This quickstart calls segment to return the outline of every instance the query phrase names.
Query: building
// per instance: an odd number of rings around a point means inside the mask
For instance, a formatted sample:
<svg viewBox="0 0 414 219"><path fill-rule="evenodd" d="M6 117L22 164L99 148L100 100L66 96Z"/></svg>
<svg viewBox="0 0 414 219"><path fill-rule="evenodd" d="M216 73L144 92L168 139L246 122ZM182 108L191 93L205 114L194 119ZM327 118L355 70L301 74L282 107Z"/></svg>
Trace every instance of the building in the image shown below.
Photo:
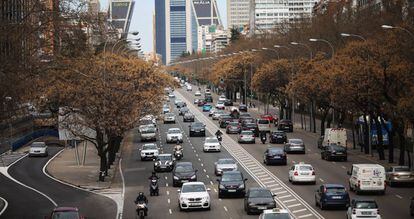
<svg viewBox="0 0 414 219"><path fill-rule="evenodd" d="M108 16L109 14L108 22L116 28L119 32L124 33L129 32L129 29L132 16L134 8L135 2L134 0L110 0L109 3L109 7Z"/></svg>
<svg viewBox="0 0 414 219"><path fill-rule="evenodd" d="M227 19L228 27L231 28L236 28L241 31L245 28L245 26L249 24L250 1L251 0L227 0Z"/></svg>
<svg viewBox="0 0 414 219"><path fill-rule="evenodd" d="M184 53L190 53L198 51L199 30L198 27L205 25L221 25L220 17L217 8L216 0L155 0L155 25L156 31L155 35L156 49L156 53L161 55L164 64L168 64L179 57Z"/></svg>
<svg viewBox="0 0 414 219"><path fill-rule="evenodd" d="M225 28L221 25L204 25L206 26L202 26L198 27L198 47L197 52L202 53L216 53L220 51L226 47L228 45L229 41L229 31L224 29Z"/></svg>

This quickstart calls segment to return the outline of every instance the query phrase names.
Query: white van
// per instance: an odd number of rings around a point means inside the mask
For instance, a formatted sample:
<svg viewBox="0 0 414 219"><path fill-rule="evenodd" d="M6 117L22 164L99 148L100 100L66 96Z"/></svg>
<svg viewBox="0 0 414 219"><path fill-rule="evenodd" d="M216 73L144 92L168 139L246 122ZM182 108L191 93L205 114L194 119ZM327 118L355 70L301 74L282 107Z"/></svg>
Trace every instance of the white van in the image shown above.
<svg viewBox="0 0 414 219"><path fill-rule="evenodd" d="M326 127L323 141L323 145L336 144L341 146L346 147L347 143L347 130L344 128L327 128Z"/></svg>
<svg viewBox="0 0 414 219"><path fill-rule="evenodd" d="M187 91L192 91L192 87L189 83L186 88Z"/></svg>
<svg viewBox="0 0 414 219"><path fill-rule="evenodd" d="M380 194L385 194L386 186L385 179L386 181L385 172L385 168L378 164L353 164L351 171L348 171L348 175L350 175L349 181L350 191L354 191L358 194L364 191L376 191L382 193Z"/></svg>
<svg viewBox="0 0 414 219"><path fill-rule="evenodd" d="M270 120L266 119L257 119L257 124L259 132L270 132L271 126Z"/></svg>

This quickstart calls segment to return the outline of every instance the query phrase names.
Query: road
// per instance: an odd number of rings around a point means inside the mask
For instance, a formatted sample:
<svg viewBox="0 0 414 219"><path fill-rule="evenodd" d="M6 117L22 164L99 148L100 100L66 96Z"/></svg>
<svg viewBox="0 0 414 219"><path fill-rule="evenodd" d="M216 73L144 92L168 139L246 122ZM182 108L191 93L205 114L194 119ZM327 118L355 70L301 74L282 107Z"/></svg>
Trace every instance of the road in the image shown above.
<svg viewBox="0 0 414 219"><path fill-rule="evenodd" d="M8 172L12 177L26 185L35 189L45 194L59 206L63 206L78 207L83 215L88 218L110 218L112 219L116 217L116 204L110 199L90 192L79 190L55 181L51 179L43 173L42 169L49 159L55 154L63 148L57 147L49 146L49 156L45 158L39 157L26 157L21 160L9 168ZM17 184L0 173L0 196L8 200L9 206L1 218L43 218L51 212L55 206L52 202L45 197L34 191Z"/></svg>
<svg viewBox="0 0 414 219"><path fill-rule="evenodd" d="M123 218L133 218L135 214L135 206L133 202L139 191L143 191L149 199L149 218L192 218L196 217L203 218L257 218L257 216L247 216L243 209L243 199L218 199L216 177L214 173L214 163L218 158L231 157L237 159L243 173L248 178L247 187L266 186L277 194L278 205L288 209L297 218L345 218L345 210L321 210L314 205L314 193L318 186L324 183L338 183L347 185L347 179L346 170L350 169L352 163L371 163L370 161L358 156L350 156L347 162L330 162L321 160L315 137L301 130L296 130L292 133L288 133L288 138L302 138L307 146L307 153L303 155L288 155L288 166L263 166L262 161L263 152L270 145L266 144L237 144L237 135L224 135L222 151L218 153L206 153L202 151L204 137L188 137L188 123L183 123L182 118L171 100L170 106L177 115L177 124L165 124L158 123L158 134L157 143L164 153L171 153L174 144L165 144L166 133L168 128L177 127L184 131L184 161L191 161L198 170L198 180L203 182L211 189L212 205L211 211L180 212L178 208L178 199L177 188L172 187L171 173L160 173L160 196L151 198L148 194L148 185L147 178L153 170L153 161L140 161L138 149L145 143L140 142L139 135L136 129L132 130L127 140L129 142L123 150L123 161L122 165L126 188ZM363 197L377 200L383 218L409 218L408 212L409 198L414 195L414 190L410 188L388 188L386 196L368 195ZM298 162L303 162L312 164L316 170L318 180L317 185L293 185L288 182L287 176L290 165ZM195 97L193 92L187 92L179 88L176 92L177 97L187 101L191 112L195 114L197 120L207 124L207 136L212 135L218 128L217 122L212 120L196 106L192 105L192 101ZM251 112L254 117L258 113ZM352 198L358 197L351 193Z"/></svg>

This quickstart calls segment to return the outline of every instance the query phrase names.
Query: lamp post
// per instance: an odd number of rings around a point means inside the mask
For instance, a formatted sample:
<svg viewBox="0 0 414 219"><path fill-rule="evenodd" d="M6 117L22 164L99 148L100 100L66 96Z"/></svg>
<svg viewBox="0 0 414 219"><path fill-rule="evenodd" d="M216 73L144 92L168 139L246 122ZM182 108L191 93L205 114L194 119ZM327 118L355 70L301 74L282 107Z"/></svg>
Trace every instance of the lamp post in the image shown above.
<svg viewBox="0 0 414 219"><path fill-rule="evenodd" d="M304 47L308 50L309 54L309 59L311 60L313 57L312 51L311 49L307 44L303 43L295 42L293 41L289 43L292 45L298 46L302 46Z"/></svg>
<svg viewBox="0 0 414 219"><path fill-rule="evenodd" d="M366 41L366 40L363 36L355 34L345 33L341 33L341 35L340 33L341 37L355 37L360 39L364 41Z"/></svg>
<svg viewBox="0 0 414 219"><path fill-rule="evenodd" d="M407 29L402 27L396 26L386 25L382 25L380 26L384 29L397 29L402 30L407 33L414 39L414 34Z"/></svg>

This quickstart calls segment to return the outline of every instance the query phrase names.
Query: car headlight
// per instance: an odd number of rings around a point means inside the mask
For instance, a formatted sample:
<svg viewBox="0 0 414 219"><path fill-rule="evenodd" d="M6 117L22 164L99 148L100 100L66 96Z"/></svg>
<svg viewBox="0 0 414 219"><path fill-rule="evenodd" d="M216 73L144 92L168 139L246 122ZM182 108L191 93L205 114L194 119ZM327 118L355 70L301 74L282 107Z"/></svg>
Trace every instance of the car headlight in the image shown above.
<svg viewBox="0 0 414 219"><path fill-rule="evenodd" d="M194 129L191 129L191 131L194 131Z"/></svg>
<svg viewBox="0 0 414 219"><path fill-rule="evenodd" d="M201 129L201 131L205 131L205 129Z"/></svg>
<svg viewBox="0 0 414 219"><path fill-rule="evenodd" d="M209 201L209 196L206 196L201 199L204 201Z"/></svg>
<svg viewBox="0 0 414 219"><path fill-rule="evenodd" d="M248 203L249 206L255 206L255 204L253 203Z"/></svg>
<svg viewBox="0 0 414 219"><path fill-rule="evenodd" d="M145 152L144 154L142 151L141 156L145 156Z"/></svg>
<svg viewBox="0 0 414 219"><path fill-rule="evenodd" d="M190 179L195 179L196 177L196 175L194 175L190 177L192 178Z"/></svg>
<svg viewBox="0 0 414 219"><path fill-rule="evenodd" d="M167 161L166 163L167 165L171 165L172 163L172 161Z"/></svg>
<svg viewBox="0 0 414 219"><path fill-rule="evenodd" d="M179 180L179 177L175 176L172 177L176 180Z"/></svg>
<svg viewBox="0 0 414 219"><path fill-rule="evenodd" d="M222 169L218 168L217 170L218 172L222 172Z"/></svg>
<svg viewBox="0 0 414 219"><path fill-rule="evenodd" d="M153 164L156 166L158 166L160 164L157 162Z"/></svg>
<svg viewBox="0 0 414 219"><path fill-rule="evenodd" d="M244 184L243 184L239 185L240 190L241 189L244 189L245 188Z"/></svg>
<svg viewBox="0 0 414 219"><path fill-rule="evenodd" d="M180 197L180 201L183 202L187 201L187 199L183 197Z"/></svg>
<svg viewBox="0 0 414 219"><path fill-rule="evenodd" d="M220 184L219 188L221 189L225 189L224 185L222 185Z"/></svg>

